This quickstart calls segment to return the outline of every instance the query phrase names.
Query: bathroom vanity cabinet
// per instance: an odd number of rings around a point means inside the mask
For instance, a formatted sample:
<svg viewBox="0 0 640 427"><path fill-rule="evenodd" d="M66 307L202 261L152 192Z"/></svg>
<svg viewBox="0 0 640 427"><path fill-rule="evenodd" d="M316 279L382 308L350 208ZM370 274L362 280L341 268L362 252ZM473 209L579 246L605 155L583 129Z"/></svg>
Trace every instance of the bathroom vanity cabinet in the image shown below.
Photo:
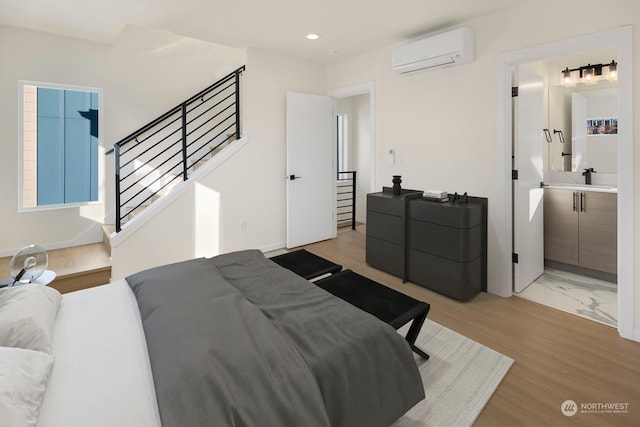
<svg viewBox="0 0 640 427"><path fill-rule="evenodd" d="M589 191L580 191L569 189L545 188L544 193L544 257L548 260L612 274L617 274L617 193Z"/></svg>

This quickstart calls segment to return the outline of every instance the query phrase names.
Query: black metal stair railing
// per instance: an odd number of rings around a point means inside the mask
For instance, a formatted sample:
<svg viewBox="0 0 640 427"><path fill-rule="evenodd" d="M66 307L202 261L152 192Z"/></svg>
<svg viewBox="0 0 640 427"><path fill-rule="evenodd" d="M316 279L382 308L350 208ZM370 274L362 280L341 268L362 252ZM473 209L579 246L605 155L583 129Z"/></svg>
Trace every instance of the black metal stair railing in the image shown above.
<svg viewBox="0 0 640 427"><path fill-rule="evenodd" d="M179 182L187 180L195 168L215 154L227 144L239 138L241 129L240 114L240 78L246 66L242 66L205 89L136 131L114 144L113 149L115 160L115 198L116 232L120 232L123 224L130 216L162 195Z"/></svg>
<svg viewBox="0 0 640 427"><path fill-rule="evenodd" d="M337 172L337 226L340 227L350 226L354 231L356 227L356 171Z"/></svg>

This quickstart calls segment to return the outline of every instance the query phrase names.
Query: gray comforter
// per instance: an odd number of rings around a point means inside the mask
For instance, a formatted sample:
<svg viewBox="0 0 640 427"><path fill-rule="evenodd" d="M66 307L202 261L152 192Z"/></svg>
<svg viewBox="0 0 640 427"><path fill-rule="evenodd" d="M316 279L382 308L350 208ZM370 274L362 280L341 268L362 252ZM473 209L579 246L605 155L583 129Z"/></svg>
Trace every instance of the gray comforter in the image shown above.
<svg viewBox="0 0 640 427"><path fill-rule="evenodd" d="M388 426L424 397L422 382L408 344L394 329L265 258L261 252L251 250L222 255L211 259L197 259L151 269L126 277L138 301L148 348L162 424L166 427L179 426L349 426Z"/></svg>

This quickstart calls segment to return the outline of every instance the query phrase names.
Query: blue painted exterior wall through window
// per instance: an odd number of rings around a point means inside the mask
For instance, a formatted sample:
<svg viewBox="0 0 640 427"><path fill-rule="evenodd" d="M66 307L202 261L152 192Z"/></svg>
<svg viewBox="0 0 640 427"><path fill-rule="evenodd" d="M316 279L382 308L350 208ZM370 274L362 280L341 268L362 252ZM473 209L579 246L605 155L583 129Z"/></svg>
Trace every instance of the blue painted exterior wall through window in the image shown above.
<svg viewBox="0 0 640 427"><path fill-rule="evenodd" d="M94 92L45 88L39 87L37 93L37 183L38 187L37 204L42 205L89 202L98 200L98 124L99 94Z"/></svg>

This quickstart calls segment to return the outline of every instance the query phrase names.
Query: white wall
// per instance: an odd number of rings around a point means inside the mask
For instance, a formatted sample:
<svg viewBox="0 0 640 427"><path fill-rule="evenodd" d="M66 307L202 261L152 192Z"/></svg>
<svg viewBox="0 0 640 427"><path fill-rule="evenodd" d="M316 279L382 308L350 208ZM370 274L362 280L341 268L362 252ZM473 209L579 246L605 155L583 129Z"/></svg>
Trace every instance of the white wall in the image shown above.
<svg viewBox="0 0 640 427"><path fill-rule="evenodd" d="M18 80L28 80L102 88L104 96L103 125L103 147L109 147L115 142L244 63L243 51L174 35L167 32L127 27L116 44L111 46L31 31L0 26L0 57L3 61L0 76L0 179L1 185L0 221L4 226L0 238L0 256L13 254L16 249L31 243L39 243L47 247L60 247L102 238L99 227L94 227L113 207L113 178L101 185L107 203L87 208L70 208L52 211L18 213ZM106 158L106 177L113 177L112 156Z"/></svg>
<svg viewBox="0 0 640 427"><path fill-rule="evenodd" d="M112 279L119 279L148 268L204 256L213 256L219 254L219 235L220 195L214 191L200 185L194 185L164 210L145 224L120 245L112 247L111 257L112 273Z"/></svg>
<svg viewBox="0 0 640 427"><path fill-rule="evenodd" d="M439 188L451 191L464 191L489 198L489 290L502 295L505 284L499 283L500 267L509 260L500 259L502 236L502 212L492 211L492 200L504 200L501 188L503 165L498 161L497 128L497 56L501 53L631 24L640 27L640 3L632 0L618 0L607 3L607 13L592 13L602 8L602 3L594 0L568 0L561 2L541 0L531 2L465 23L476 30L476 59L472 64L409 76L401 76L392 72L390 64L391 46L335 65L328 69L327 84L329 90L373 80L376 86L376 153L379 160L375 166L377 182L383 184L389 182L393 174L403 175L403 186L414 188ZM634 122L640 123L640 56L636 55L634 73ZM634 273L636 331L640 331L640 271ZM640 265L640 216L635 216L635 265ZM396 147L399 162L395 167L389 166L383 160L389 147ZM636 150L634 165L640 167L640 152ZM634 33L634 45L640 45L640 32ZM640 189L640 175L635 174L635 186ZM635 127L635 141L640 137L640 127ZM636 199L636 211L640 201Z"/></svg>

